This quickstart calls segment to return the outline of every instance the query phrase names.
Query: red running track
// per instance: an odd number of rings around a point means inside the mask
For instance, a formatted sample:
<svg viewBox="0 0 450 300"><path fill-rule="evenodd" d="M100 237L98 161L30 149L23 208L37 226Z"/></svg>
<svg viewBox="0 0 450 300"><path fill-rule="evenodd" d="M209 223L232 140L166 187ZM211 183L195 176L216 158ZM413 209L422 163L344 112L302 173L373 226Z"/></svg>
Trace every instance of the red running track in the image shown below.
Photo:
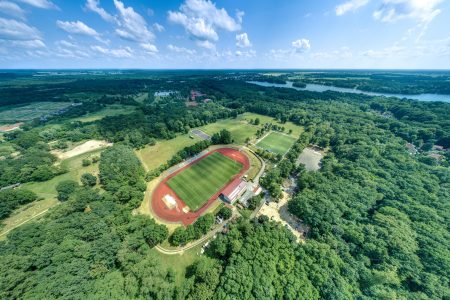
<svg viewBox="0 0 450 300"><path fill-rule="evenodd" d="M219 196L225 187L235 179L235 178L240 177L250 168L250 163L248 157L243 152L230 148L220 148L212 151L201 157L166 177L157 185L151 196L151 203L153 212L161 219L170 222L180 222L186 225L192 224ZM201 208L196 211L183 212L183 209L186 205L167 184L168 180L193 164L215 152L218 152L236 161L240 162L243 166L239 174L235 175L226 185L209 199ZM177 201L177 208L170 209L164 204L163 197L168 194L170 195Z"/></svg>

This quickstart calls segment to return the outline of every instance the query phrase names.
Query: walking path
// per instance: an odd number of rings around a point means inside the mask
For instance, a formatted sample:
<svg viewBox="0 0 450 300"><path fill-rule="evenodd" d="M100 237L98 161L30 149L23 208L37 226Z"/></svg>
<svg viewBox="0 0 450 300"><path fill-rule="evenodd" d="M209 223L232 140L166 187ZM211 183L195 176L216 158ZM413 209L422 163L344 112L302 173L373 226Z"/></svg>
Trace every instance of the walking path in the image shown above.
<svg viewBox="0 0 450 300"><path fill-rule="evenodd" d="M5 235L9 233L9 232L26 223L47 212L50 209L47 209L43 211L22 222L13 227L6 231L0 234L0 237Z"/></svg>
<svg viewBox="0 0 450 300"><path fill-rule="evenodd" d="M163 247L159 245L155 246L155 249L160 252L167 255L171 255L182 254L186 251L195 247L201 244L206 241L212 237L224 228L225 224L229 223L228 222L224 222L224 223L208 233L200 239L188 244L183 247L175 249L166 249Z"/></svg>

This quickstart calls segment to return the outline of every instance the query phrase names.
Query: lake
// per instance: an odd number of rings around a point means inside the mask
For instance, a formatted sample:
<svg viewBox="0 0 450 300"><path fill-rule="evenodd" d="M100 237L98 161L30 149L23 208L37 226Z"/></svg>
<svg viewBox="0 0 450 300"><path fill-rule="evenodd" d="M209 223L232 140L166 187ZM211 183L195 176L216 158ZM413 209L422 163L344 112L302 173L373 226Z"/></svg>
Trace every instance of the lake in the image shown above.
<svg viewBox="0 0 450 300"><path fill-rule="evenodd" d="M412 99L422 101L438 101L450 103L450 95L434 94L422 94L414 95L396 94L382 93L361 91L361 90L331 86L322 85L314 84L306 84L306 88L299 88L293 86L293 82L288 81L284 84L271 83L267 82L253 81L246 81L249 83L255 84L260 86L271 87L290 88L301 91L310 91L317 92L332 91L346 93L350 93L363 94L371 96L381 96L403 98Z"/></svg>

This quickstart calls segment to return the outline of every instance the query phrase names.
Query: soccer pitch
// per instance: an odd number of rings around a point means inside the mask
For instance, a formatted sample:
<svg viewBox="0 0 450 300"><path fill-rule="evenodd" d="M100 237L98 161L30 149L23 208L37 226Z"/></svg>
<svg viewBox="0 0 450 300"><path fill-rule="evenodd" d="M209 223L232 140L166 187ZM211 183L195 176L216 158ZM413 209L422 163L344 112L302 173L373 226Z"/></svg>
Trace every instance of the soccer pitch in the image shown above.
<svg viewBox="0 0 450 300"><path fill-rule="evenodd" d="M195 211L202 207L212 196L220 190L237 174L242 170L243 166L242 164L218 152L215 152L195 163L168 180L167 184L177 195L192 211Z"/></svg>
<svg viewBox="0 0 450 300"><path fill-rule="evenodd" d="M280 133L274 132L272 132L269 134L257 143L256 146L274 153L283 155L291 148L295 141L295 138Z"/></svg>

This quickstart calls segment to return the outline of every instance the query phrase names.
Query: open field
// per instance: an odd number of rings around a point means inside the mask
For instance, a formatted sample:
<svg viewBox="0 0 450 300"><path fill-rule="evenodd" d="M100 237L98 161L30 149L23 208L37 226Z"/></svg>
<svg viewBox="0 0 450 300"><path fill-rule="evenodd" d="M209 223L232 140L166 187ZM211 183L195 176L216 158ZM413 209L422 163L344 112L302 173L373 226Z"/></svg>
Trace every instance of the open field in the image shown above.
<svg viewBox="0 0 450 300"><path fill-rule="evenodd" d="M0 108L0 123L12 123L20 121L27 121L47 115L54 113L71 105L71 103L67 102L36 102L31 104L23 105L11 105Z"/></svg>
<svg viewBox="0 0 450 300"><path fill-rule="evenodd" d="M79 117L70 119L72 120L70 121L90 122L94 122L93 121L99 120L107 116L113 116L132 113L135 109L135 107L133 106L121 105L116 104L112 105L109 105L102 109L96 112L86 114L86 115Z"/></svg>
<svg viewBox="0 0 450 300"><path fill-rule="evenodd" d="M57 150L52 151L52 153L56 156L61 160L62 160L77 156L85 153L94 151L103 148L107 147L112 146L112 143L109 143L105 141L95 140L89 140L82 144L78 145L72 149L64 152Z"/></svg>
<svg viewBox="0 0 450 300"><path fill-rule="evenodd" d="M181 172L169 180L167 184L191 210L196 211L205 203L238 173L239 173L243 165L217 152L214 152Z"/></svg>
<svg viewBox="0 0 450 300"><path fill-rule="evenodd" d="M268 151L270 151L276 154L279 154L284 155L294 143L296 139L290 136L276 132L271 132L255 145L257 146Z"/></svg>
<svg viewBox="0 0 450 300"><path fill-rule="evenodd" d="M35 182L22 184L20 188L28 189L36 193L42 200L36 201L18 209L9 217L3 221L4 226L1 230L0 235L8 230L17 226L27 220L46 211L48 209L58 204L59 202L56 198L57 196L56 187L58 183L64 180L73 180L78 181L83 173L91 173L98 176L98 163L85 167L82 166L82 159L100 155L101 150L98 150L67 159L61 162L61 166L67 168L69 172L55 177L50 180L43 182Z"/></svg>
<svg viewBox="0 0 450 300"><path fill-rule="evenodd" d="M188 134L184 134L170 140L158 140L154 146L148 146L140 150L137 150L136 153L139 158L143 164L146 170L152 170L167 162L172 156L185 147L193 144L201 140L198 137L190 138Z"/></svg>
<svg viewBox="0 0 450 300"><path fill-rule="evenodd" d="M50 208L58 204L60 202L55 198L50 198L44 200L36 201L28 204L16 210L12 215L5 219L2 223L3 227L1 227L0 236L0 240L5 239L7 235L11 230L32 220L36 219L41 216Z"/></svg>
<svg viewBox="0 0 450 300"><path fill-rule="evenodd" d="M316 150L312 148L305 148L300 155L297 161L298 165L300 163L304 165L306 170L311 171L316 171L320 169L320 164L323 157L323 153Z"/></svg>
<svg viewBox="0 0 450 300"><path fill-rule="evenodd" d="M175 284L179 287L184 282L187 268L197 261L200 257L198 253L200 253L202 247L202 243L194 248L184 251L183 254L175 255L167 255L159 252L155 249L150 250L152 254L154 254L157 259L164 265L176 271Z"/></svg>
<svg viewBox="0 0 450 300"><path fill-rule="evenodd" d="M298 138L303 131L302 127L289 122L282 124L279 123L270 117L252 113L245 113L234 119L226 119L217 121L217 122L196 128L205 132L206 134L211 135L223 129L226 129L231 132L235 144L244 145L247 138L254 139L257 130L265 123L271 123L284 126L286 132L292 130L291 136ZM146 170L152 170L167 162L172 156L185 147L202 140L197 136L193 134L191 139L187 133L170 140L158 140L154 146L148 146L135 152L142 162ZM251 125L248 121L259 117L261 125Z"/></svg>
<svg viewBox="0 0 450 300"><path fill-rule="evenodd" d="M228 119L220 120L214 123L203 126L198 128L208 134L211 135L223 129L226 129L231 132L233 139L236 144L244 144L247 138L251 139L255 136L258 129L261 128L264 123L270 123L285 127L285 131L286 133L292 130L291 136L298 138L303 131L303 128L294 124L291 122L287 122L284 124L279 123L271 117L261 115L252 113L245 113L241 115L234 119ZM252 119L253 120L257 118L261 119L260 120L260 125L253 125L248 122Z"/></svg>
<svg viewBox="0 0 450 300"><path fill-rule="evenodd" d="M86 167L82 167L82 159L89 158L95 156L99 156L102 150L97 150L63 160L61 163L61 167L66 168L69 172L55 177L47 181L43 182L35 182L23 184L21 187L31 190L37 194L37 195L46 199L52 198L56 198L57 194L56 187L58 183L64 180L74 180L79 181L82 174L87 172L96 175L98 174L98 164L92 164Z"/></svg>
<svg viewBox="0 0 450 300"><path fill-rule="evenodd" d="M135 100L140 103L143 103L148 100L148 92L144 92L146 93L140 93L134 97Z"/></svg>

